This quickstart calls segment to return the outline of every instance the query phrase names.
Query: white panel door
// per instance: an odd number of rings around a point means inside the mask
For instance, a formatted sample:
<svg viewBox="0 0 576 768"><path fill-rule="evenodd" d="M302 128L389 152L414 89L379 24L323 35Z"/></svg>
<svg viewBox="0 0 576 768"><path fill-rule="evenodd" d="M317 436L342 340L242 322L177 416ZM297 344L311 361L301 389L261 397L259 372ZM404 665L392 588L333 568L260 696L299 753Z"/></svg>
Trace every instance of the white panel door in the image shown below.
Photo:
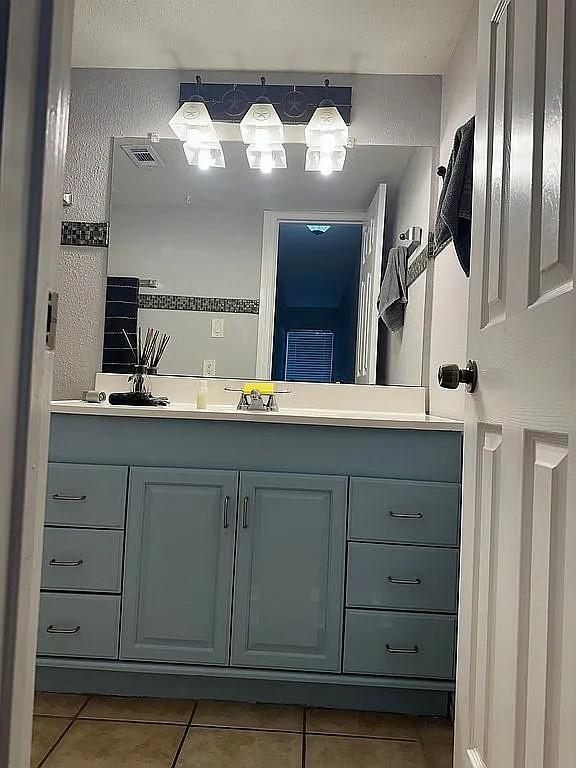
<svg viewBox="0 0 576 768"><path fill-rule="evenodd" d="M467 397L465 419L462 554L456 713L455 767L459 768L568 768L576 765L576 473L574 441L576 437L576 299L573 284L575 253L574 248L575 0L480 0L479 59L468 353L479 365L478 389Z"/></svg>
<svg viewBox="0 0 576 768"><path fill-rule="evenodd" d="M378 323L377 301L380 289L386 196L386 184L380 184L368 209L363 224L361 263L359 286L355 377L356 384L375 384L376 377Z"/></svg>

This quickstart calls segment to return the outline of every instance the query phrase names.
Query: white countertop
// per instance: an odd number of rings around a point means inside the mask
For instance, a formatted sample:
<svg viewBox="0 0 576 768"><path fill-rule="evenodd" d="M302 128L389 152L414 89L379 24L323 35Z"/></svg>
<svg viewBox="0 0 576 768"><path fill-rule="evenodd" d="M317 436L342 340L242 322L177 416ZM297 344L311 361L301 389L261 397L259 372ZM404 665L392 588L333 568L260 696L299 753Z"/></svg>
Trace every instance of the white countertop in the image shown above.
<svg viewBox="0 0 576 768"><path fill-rule="evenodd" d="M459 421L422 414L339 410L303 409L281 408L279 412L238 411L235 407L227 405L212 405L204 410L197 409L193 403L172 403L166 406L156 407L148 407L87 403L79 400L52 401L51 406L51 413L86 415L211 420L262 422L309 425L409 429L453 431L462 431L463 423Z"/></svg>

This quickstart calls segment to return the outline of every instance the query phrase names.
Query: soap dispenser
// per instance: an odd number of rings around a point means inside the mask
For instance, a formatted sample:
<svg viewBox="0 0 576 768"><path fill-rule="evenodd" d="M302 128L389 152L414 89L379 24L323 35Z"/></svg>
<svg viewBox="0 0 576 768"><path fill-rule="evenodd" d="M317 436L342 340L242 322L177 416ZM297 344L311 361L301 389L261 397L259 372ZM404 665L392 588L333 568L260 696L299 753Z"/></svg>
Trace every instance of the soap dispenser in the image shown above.
<svg viewBox="0 0 576 768"><path fill-rule="evenodd" d="M196 405L197 409L207 409L208 393L208 381L204 379L199 381L199 385L197 390Z"/></svg>

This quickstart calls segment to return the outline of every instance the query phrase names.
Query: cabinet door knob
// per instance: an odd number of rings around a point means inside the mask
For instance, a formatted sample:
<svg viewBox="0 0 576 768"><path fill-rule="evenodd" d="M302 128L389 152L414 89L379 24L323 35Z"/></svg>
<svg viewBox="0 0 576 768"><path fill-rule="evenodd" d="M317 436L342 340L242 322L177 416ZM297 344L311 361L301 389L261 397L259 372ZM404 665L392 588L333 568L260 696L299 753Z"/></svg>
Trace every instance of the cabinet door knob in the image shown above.
<svg viewBox="0 0 576 768"><path fill-rule="evenodd" d="M230 497L226 496L224 499L223 512L223 526L226 530L229 526L229 511Z"/></svg>
<svg viewBox="0 0 576 768"><path fill-rule="evenodd" d="M244 529L248 528L248 521L249 501L249 497L245 496L243 500L243 505L242 526Z"/></svg>
<svg viewBox="0 0 576 768"><path fill-rule="evenodd" d="M421 579L417 577L413 579L401 579L395 578L391 576L388 576L387 579L389 583L401 585L421 585Z"/></svg>
<svg viewBox="0 0 576 768"><path fill-rule="evenodd" d="M56 493L51 497L55 500L59 501L80 502L86 500L87 496L85 495L75 496Z"/></svg>
<svg viewBox="0 0 576 768"><path fill-rule="evenodd" d="M445 364L440 366L438 372L438 382L441 388L456 389L461 384L465 384L467 392L471 393L476 390L478 378L478 367L475 361L469 360L465 369L461 369L457 364Z"/></svg>

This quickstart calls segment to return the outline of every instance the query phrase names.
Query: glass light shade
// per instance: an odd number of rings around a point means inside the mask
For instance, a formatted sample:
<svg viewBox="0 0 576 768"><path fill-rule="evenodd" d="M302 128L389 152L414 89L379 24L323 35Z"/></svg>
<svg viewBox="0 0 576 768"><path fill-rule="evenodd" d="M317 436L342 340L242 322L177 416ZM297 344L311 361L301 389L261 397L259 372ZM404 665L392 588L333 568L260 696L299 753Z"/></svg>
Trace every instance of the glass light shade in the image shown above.
<svg viewBox="0 0 576 768"><path fill-rule="evenodd" d="M208 142L200 146L194 146L184 141L183 147L186 158L189 165L196 166L203 170L207 170L212 167L221 168L225 168L225 160L222 148L220 142Z"/></svg>
<svg viewBox="0 0 576 768"><path fill-rule="evenodd" d="M256 145L282 143L284 140L284 131L282 123L273 105L265 102L257 102L250 107L240 123L240 127L242 138L245 144L251 145L255 143Z"/></svg>
<svg viewBox="0 0 576 768"><path fill-rule="evenodd" d="M252 144L247 147L246 152L249 165L251 169L259 169L264 173L268 173L275 169L283 169L287 168L286 154L284 146L277 142L264 146L257 144Z"/></svg>
<svg viewBox="0 0 576 768"><path fill-rule="evenodd" d="M348 141L348 127L344 121L337 108L333 106L317 107L305 130L305 136L307 147L315 149L321 149L326 152L330 152L340 147L345 147Z"/></svg>
<svg viewBox="0 0 576 768"><path fill-rule="evenodd" d="M187 142L193 146L199 146L207 142L218 142L218 137L206 106L203 102L185 102L171 119L169 125L178 138L183 142Z"/></svg>
<svg viewBox="0 0 576 768"><path fill-rule="evenodd" d="M333 172L342 171L344 164L346 155L346 151L342 146L330 152L325 152L315 149L308 149L306 153L305 170L319 172L324 175L328 175Z"/></svg>

